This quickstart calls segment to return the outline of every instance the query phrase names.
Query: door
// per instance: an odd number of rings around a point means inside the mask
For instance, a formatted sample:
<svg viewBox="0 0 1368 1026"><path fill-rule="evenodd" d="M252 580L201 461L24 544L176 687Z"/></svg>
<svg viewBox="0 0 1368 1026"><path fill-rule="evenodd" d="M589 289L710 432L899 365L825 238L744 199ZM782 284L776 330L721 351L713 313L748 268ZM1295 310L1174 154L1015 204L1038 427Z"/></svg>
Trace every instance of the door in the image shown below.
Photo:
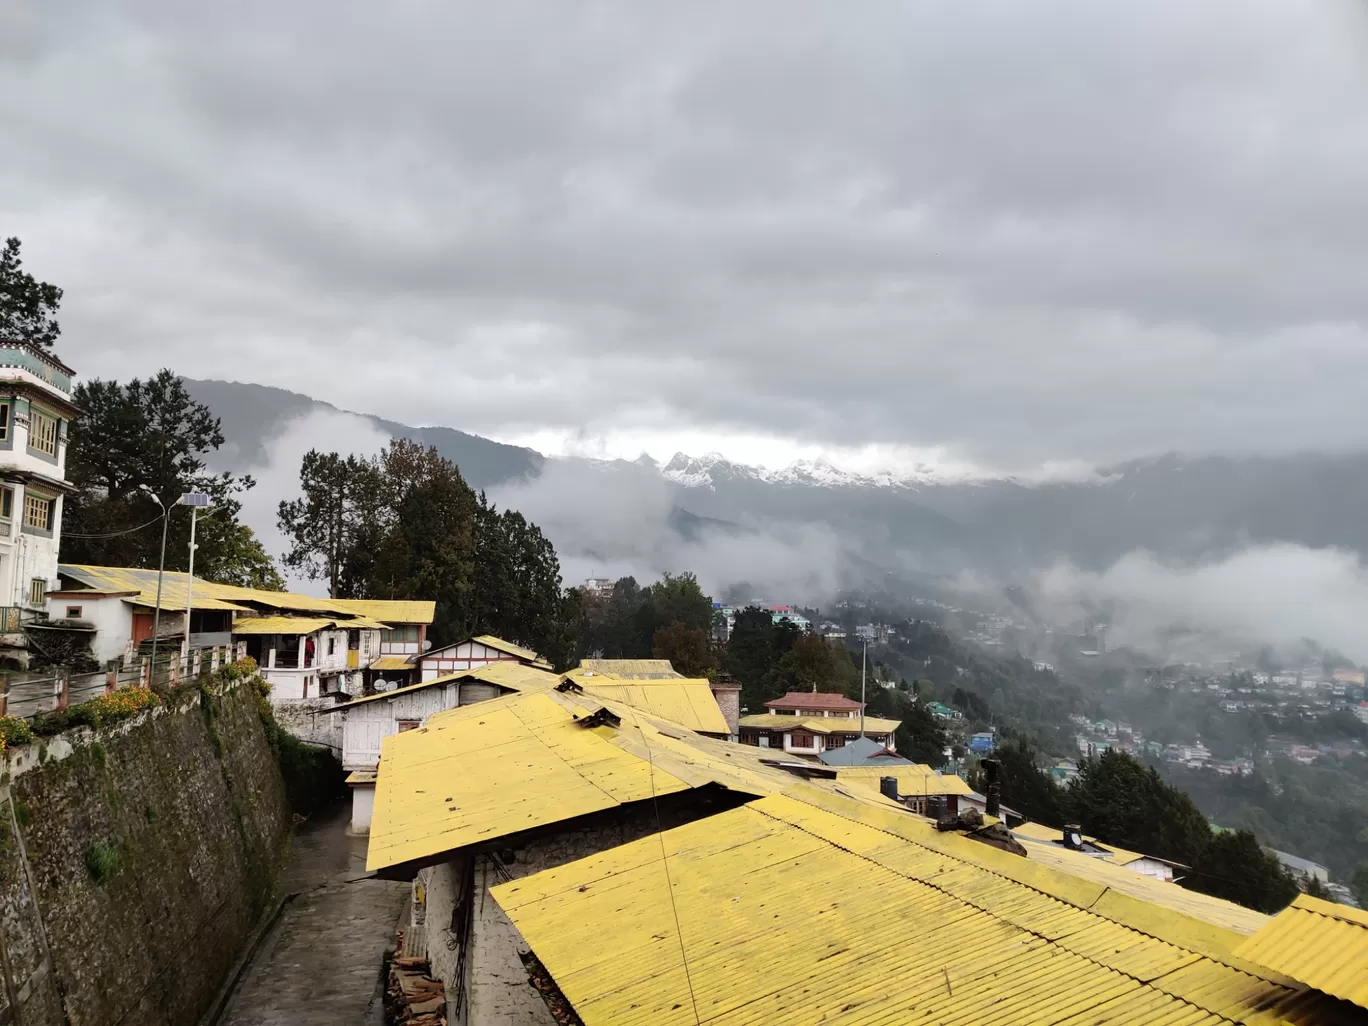
<svg viewBox="0 0 1368 1026"><path fill-rule="evenodd" d="M132 617L132 641L136 645L147 639L151 638L153 633L154 617L152 613L134 613Z"/></svg>

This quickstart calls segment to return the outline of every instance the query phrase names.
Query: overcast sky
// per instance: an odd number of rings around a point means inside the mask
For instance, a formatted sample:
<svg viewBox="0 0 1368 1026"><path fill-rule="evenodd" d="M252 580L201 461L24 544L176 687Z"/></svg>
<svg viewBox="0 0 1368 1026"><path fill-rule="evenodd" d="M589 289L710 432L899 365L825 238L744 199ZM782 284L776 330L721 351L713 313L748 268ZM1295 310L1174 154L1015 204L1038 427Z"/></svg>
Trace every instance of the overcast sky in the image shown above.
<svg viewBox="0 0 1368 1026"><path fill-rule="evenodd" d="M126 377L169 365L185 374L269 383L411 423L441 423L546 449L657 455L711 449L772 465L824 451L852 461L920 459L1022 470L1050 461L1102 461L1165 450L1335 448L1368 446L1368 25L1360 2L1261 0L822 2L461 2L0 0L0 235L20 234L30 270L67 288L60 354L86 375Z"/></svg>

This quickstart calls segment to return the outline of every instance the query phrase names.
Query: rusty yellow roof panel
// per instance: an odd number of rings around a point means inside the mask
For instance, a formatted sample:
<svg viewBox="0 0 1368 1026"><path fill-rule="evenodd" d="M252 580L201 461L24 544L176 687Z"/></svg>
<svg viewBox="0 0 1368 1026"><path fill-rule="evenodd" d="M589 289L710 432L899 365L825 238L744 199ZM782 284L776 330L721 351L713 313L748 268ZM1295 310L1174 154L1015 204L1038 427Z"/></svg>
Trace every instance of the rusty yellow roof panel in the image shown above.
<svg viewBox="0 0 1368 1026"><path fill-rule="evenodd" d="M401 655L382 655L373 660L365 669L377 671L409 671L416 668L409 656Z"/></svg>
<svg viewBox="0 0 1368 1026"><path fill-rule="evenodd" d="M77 580L96 593L121 596L129 603L156 609L158 593L157 569L103 567L71 564L61 564L58 571L61 575ZM236 604L222 593L222 586L195 578L191 587L191 576L183 572L165 572L162 576L160 609L165 610L185 610L189 598L192 608L200 610L239 611L251 612L249 607Z"/></svg>
<svg viewBox="0 0 1368 1026"><path fill-rule="evenodd" d="M579 678L577 682L585 693L620 702L699 732L726 735L730 735L730 730L706 679L662 679L641 681L595 678Z"/></svg>
<svg viewBox="0 0 1368 1026"><path fill-rule="evenodd" d="M1063 829L1050 827L1043 824L1028 821L1012 828L1012 833L1018 837L1043 843L1056 843L1061 841ZM1157 861L1165 862L1171 865L1177 865L1169 860L1160 859L1113 845L1090 836L1084 836L1085 840L1106 849L1111 853L1108 860L1117 865L1126 865L1144 858L1153 858Z"/></svg>
<svg viewBox="0 0 1368 1026"><path fill-rule="evenodd" d="M766 729L773 731L784 731L803 729L816 733L827 734L834 732L849 733L860 733L860 717L803 717L775 714L755 714L739 718L739 727ZM891 734L900 726L901 721L870 716L864 718L865 733Z"/></svg>
<svg viewBox="0 0 1368 1026"><path fill-rule="evenodd" d="M1334 1023L1330 1001L1225 965L984 869L789 797L777 795L490 890L588 1026L708 1023L717 1026L943 1023L1127 1024Z"/></svg>
<svg viewBox="0 0 1368 1026"><path fill-rule="evenodd" d="M385 624L431 624L435 617L435 601L425 600L326 599L327 606L339 611L367 617Z"/></svg>
<svg viewBox="0 0 1368 1026"><path fill-rule="evenodd" d="M572 708L546 691L457 708L430 718L424 727L388 737L383 742L368 852L367 869L377 870L639 800L688 788L683 781L614 745L607 731L580 725Z"/></svg>
<svg viewBox="0 0 1368 1026"><path fill-rule="evenodd" d="M497 662L467 670L459 670L436 678L435 682L470 681L479 681L520 693L555 688L560 682L560 677L535 665L525 664L509 660Z"/></svg>
<svg viewBox="0 0 1368 1026"><path fill-rule="evenodd" d="M1368 912L1302 895L1239 948L1237 955L1364 1008L1368 1008Z"/></svg>
<svg viewBox="0 0 1368 1026"><path fill-rule="evenodd" d="M837 780L843 784L871 788L878 791L882 777L890 776L897 779L900 795L922 796L965 795L973 793L967 782L954 774L941 774L925 765L915 764L910 766L895 765L879 767L841 767L837 769Z"/></svg>
<svg viewBox="0 0 1368 1026"><path fill-rule="evenodd" d="M682 677L667 659L583 659L577 672L612 676L622 679L665 679Z"/></svg>
<svg viewBox="0 0 1368 1026"><path fill-rule="evenodd" d="M232 626L232 633L240 635L304 635L331 628L337 622L330 618L315 618L279 616L277 617L248 617L235 620Z"/></svg>
<svg viewBox="0 0 1368 1026"><path fill-rule="evenodd" d="M546 665L539 655L531 650L491 635L480 635L469 640L515 657L528 663L536 663Z"/></svg>

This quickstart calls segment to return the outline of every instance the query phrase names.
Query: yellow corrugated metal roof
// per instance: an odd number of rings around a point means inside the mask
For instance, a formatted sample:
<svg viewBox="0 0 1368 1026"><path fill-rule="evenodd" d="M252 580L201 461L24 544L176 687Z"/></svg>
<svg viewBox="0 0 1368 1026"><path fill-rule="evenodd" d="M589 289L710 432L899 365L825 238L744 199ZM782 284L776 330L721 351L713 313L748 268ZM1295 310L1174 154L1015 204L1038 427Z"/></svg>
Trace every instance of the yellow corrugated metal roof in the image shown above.
<svg viewBox="0 0 1368 1026"><path fill-rule="evenodd" d="M1054 843L1061 840L1062 829L1050 827L1043 824L1027 821L1012 829L1013 834L1038 841ZM1085 840L1105 848L1112 853L1110 861L1118 865L1126 865L1149 856L1113 845L1090 836L1085 836ZM1167 862L1169 860L1156 860Z"/></svg>
<svg viewBox="0 0 1368 1026"><path fill-rule="evenodd" d="M416 668L407 655L384 655L378 657L369 664L365 669L380 671L397 671L412 670Z"/></svg>
<svg viewBox="0 0 1368 1026"><path fill-rule="evenodd" d="M860 718L830 717L801 717L777 714L755 714L739 718L739 726L784 731L801 728L817 733L827 734L833 732L858 733L860 729ZM900 726L901 721L870 716L864 718L865 733L893 733Z"/></svg>
<svg viewBox="0 0 1368 1026"><path fill-rule="evenodd" d="M375 812L370 837L368 868L380 869L536 827L564 821L611 805L650 797L653 768L656 794L715 783L735 791L758 795L780 790L796 782L790 774L765 762L776 753L701 736L643 711L594 695L572 695L544 689L452 709L431 715L423 728L384 739ZM619 729L586 729L575 722L603 707L622 717ZM440 797L451 798L447 804L425 805L415 796L431 789L431 780L444 780ZM472 676L494 667L486 667L457 676ZM571 800L559 801L562 790Z"/></svg>
<svg viewBox="0 0 1368 1026"><path fill-rule="evenodd" d="M459 670L436 679L440 681L475 680L498 686L512 691L523 692L551 689L558 685L561 677L534 664L526 664L510 661L501 661L467 670Z"/></svg>
<svg viewBox="0 0 1368 1026"><path fill-rule="evenodd" d="M233 634L254 635L304 635L331 628L335 621L331 619L280 616L254 617L236 620L232 627Z"/></svg>
<svg viewBox="0 0 1368 1026"><path fill-rule="evenodd" d="M157 608L157 571L138 568L115 568L68 564L60 564L59 573L80 581L96 592L124 596L126 601L136 605ZM248 607L236 604L222 594L221 586L195 578L193 587L189 587L190 576L182 572L165 572L162 580L160 609L184 611L189 597L193 609L250 612Z"/></svg>
<svg viewBox="0 0 1368 1026"><path fill-rule="evenodd" d="M435 617L435 601L426 600L327 599L329 606L338 610L372 618L387 624L431 624Z"/></svg>
<svg viewBox="0 0 1368 1026"><path fill-rule="evenodd" d="M879 790L881 777L892 776L898 780L900 795L960 795L972 793L972 788L961 778L952 774L941 774L926 765L916 764L909 766L837 767L837 781Z"/></svg>
<svg viewBox="0 0 1368 1026"><path fill-rule="evenodd" d="M676 671L668 659L583 659L578 670L617 677L621 679L658 679L679 678L683 676Z"/></svg>
<svg viewBox="0 0 1368 1026"><path fill-rule="evenodd" d="M1237 955L1361 1007L1368 1008L1368 912L1302 895L1237 950Z"/></svg>
<svg viewBox="0 0 1368 1026"><path fill-rule="evenodd" d="M671 1026L702 1021L718 1026L943 1023L1125 1024L1308 1023L1334 1021L1332 1002L1221 963L957 858L785 795L777 795L491 889L492 893L588 1026ZM962 837L956 845L987 848Z"/></svg>
<svg viewBox="0 0 1368 1026"><path fill-rule="evenodd" d="M600 677L581 677L576 682L585 692L628 705L699 732L730 735L730 730L706 679L611 680Z"/></svg>
<svg viewBox="0 0 1368 1026"><path fill-rule="evenodd" d="M347 618L367 618L366 626L376 628L396 623L431 623L435 614L435 602L410 600L362 600L321 598L294 593L247 588L195 578L190 592L193 608L250 611L246 603L255 603L276 609L303 612L343 614ZM58 573L81 581L94 590L110 594L129 594L128 601L140 605L155 606L157 590L157 569L107 567L61 563ZM185 609L190 577L187 573L167 571L163 575L161 609Z"/></svg>
<svg viewBox="0 0 1368 1026"><path fill-rule="evenodd" d="M460 707L430 718L424 727L384 739L369 843L367 869L376 870L631 802L689 788L684 782L615 745L609 729L581 727L568 706L548 692Z"/></svg>
<svg viewBox="0 0 1368 1026"><path fill-rule="evenodd" d="M530 663L545 662L535 652L492 635L480 635L469 639L474 642L492 648Z"/></svg>

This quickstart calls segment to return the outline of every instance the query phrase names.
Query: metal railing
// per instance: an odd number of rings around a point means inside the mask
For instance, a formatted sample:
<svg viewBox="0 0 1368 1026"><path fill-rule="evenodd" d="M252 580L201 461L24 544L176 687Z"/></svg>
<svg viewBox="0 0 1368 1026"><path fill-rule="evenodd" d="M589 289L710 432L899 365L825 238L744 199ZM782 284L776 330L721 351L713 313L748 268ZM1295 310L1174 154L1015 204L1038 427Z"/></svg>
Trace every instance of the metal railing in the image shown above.
<svg viewBox="0 0 1368 1026"><path fill-rule="evenodd" d="M148 658L134 659L106 670L73 675L63 670L47 671L41 676L23 677L12 675L0 683L0 714L30 719L42 714L55 712L79 705L123 687L142 685L158 690L168 690L192 682L245 655L245 643L193 650L187 655L173 652L158 658L155 669Z"/></svg>

